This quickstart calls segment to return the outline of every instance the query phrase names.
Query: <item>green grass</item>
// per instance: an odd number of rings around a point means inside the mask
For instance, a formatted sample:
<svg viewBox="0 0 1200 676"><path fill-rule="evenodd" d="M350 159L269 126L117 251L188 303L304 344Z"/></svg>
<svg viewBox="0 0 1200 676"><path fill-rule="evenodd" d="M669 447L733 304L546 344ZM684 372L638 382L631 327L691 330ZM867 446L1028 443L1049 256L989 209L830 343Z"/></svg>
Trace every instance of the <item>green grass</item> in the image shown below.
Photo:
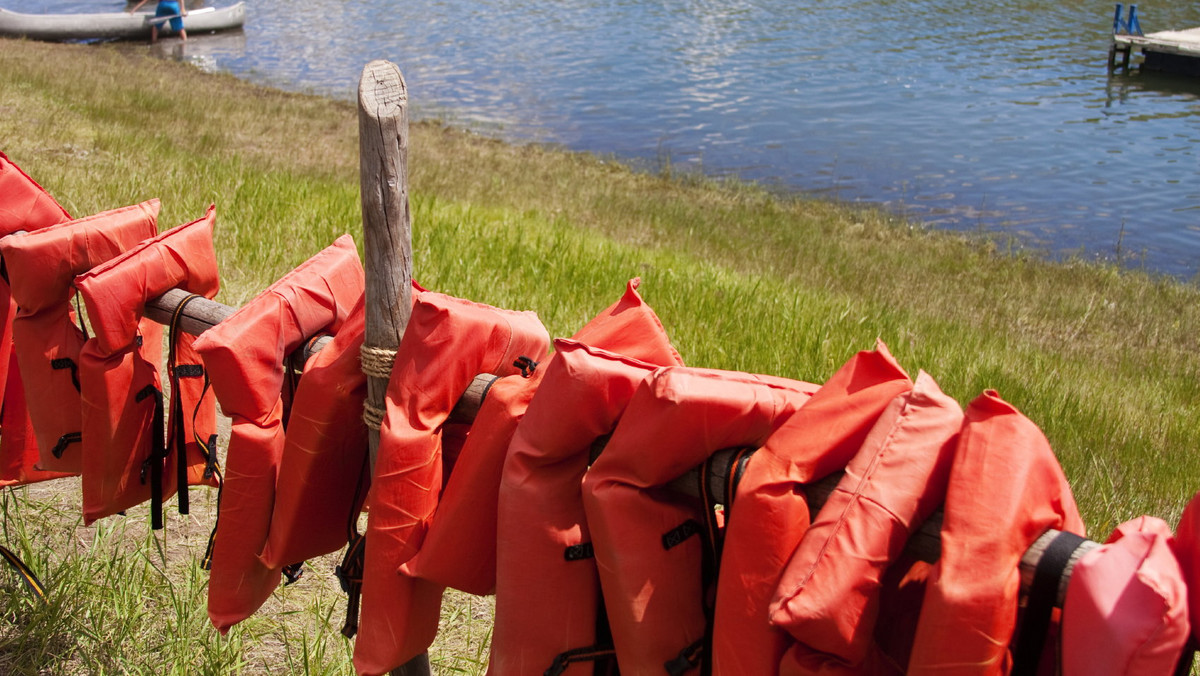
<svg viewBox="0 0 1200 676"><path fill-rule="evenodd" d="M1093 537L1103 539L1120 521L1145 513L1173 522L1199 485L1200 293L1195 286L1101 264L1044 262L1004 241L936 234L885 213L801 198L779 198L756 186L684 176L637 174L606 158L502 143L434 123L413 124L410 149L415 275L428 288L496 305L537 311L553 336L568 335L619 295L627 278L642 276L642 289L689 364L823 381L854 353L882 339L912 375L924 368L961 404L993 387L1043 428L1060 458ZM350 104L265 89L147 57L141 47L83 47L3 41L0 61L0 148L78 216L160 196L164 227L198 218L208 203L218 204L217 243L226 303L237 306L341 234L351 232L361 244L356 113ZM261 613L219 638L204 618L204 577L193 565L211 524L200 516L173 525L162 544L146 533L140 514L84 529L68 489L36 487L8 493L2 542L28 558L53 592L49 606L34 604L12 576L3 576L5 623L0 624L0 666L16 673L346 673L351 647L339 634L344 604L331 574L334 559L316 562L302 583L280 590ZM489 601L452 594L442 615L445 629L430 654L439 673L482 673L486 660Z"/></svg>

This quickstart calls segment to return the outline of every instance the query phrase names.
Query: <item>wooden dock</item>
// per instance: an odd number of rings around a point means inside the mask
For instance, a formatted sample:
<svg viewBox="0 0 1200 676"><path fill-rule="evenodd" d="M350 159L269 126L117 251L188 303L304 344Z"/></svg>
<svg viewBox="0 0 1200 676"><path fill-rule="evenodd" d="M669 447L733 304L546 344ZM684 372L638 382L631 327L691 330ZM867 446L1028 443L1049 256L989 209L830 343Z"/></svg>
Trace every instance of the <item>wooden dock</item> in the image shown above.
<svg viewBox="0 0 1200 676"><path fill-rule="evenodd" d="M1140 50L1143 56L1141 69L1200 76L1200 27L1181 30L1163 31L1147 34L1142 33L1136 10L1136 5L1131 5L1129 19L1124 22L1121 15L1121 5L1117 4L1108 63L1110 72L1116 69L1120 58L1120 67L1128 71L1133 50Z"/></svg>

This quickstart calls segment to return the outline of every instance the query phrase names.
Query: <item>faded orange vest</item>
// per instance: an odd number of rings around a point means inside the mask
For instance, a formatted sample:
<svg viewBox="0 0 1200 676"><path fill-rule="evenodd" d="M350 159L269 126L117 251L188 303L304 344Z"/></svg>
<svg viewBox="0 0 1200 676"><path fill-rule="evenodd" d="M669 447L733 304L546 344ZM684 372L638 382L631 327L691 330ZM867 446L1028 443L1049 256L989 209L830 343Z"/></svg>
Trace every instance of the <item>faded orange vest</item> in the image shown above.
<svg viewBox="0 0 1200 676"><path fill-rule="evenodd" d="M218 500L218 516L211 547L208 611L211 623L222 633L254 613L270 595L281 579L281 567L266 567L259 558L267 537L273 506L279 460L284 444L284 428L287 417L283 393L288 377L287 357L317 334L338 331L364 288L364 274L353 239L346 234L281 278L233 314L198 337L194 346L201 356L223 412L233 420L223 484Z"/></svg>
<svg viewBox="0 0 1200 676"><path fill-rule="evenodd" d="M152 526L162 527L161 501L176 492L182 474L192 483L213 483L202 475L212 459L193 439L210 437L216 429L214 402L191 389L184 406L199 428L183 449L164 440L166 406L162 399L159 371L163 328L142 316L147 302L176 287L210 299L220 288L212 237L216 208L210 205L204 217L166 231L75 278L94 332L80 350L79 374L82 422L83 500L85 524L152 499ZM193 338L174 333L171 340L184 357L179 363L200 366L189 346ZM194 374L195 381L202 386L203 372Z"/></svg>
<svg viewBox="0 0 1200 676"><path fill-rule="evenodd" d="M18 365L12 350L12 324L18 308L11 295L7 276L0 275L0 393L3 403L0 412L0 486L14 486L68 476L62 473L38 469L38 451L27 408L24 390L16 373ZM70 220L70 216L45 190L0 152L0 238L19 231L34 231ZM14 373L13 384L9 387L10 373Z"/></svg>
<svg viewBox="0 0 1200 676"><path fill-rule="evenodd" d="M494 594L496 583L497 510L499 488L505 460L512 437L542 379L547 357L528 356L544 363L538 368L535 363L522 374L504 377L494 382L488 390L454 469L450 476L421 548L401 569L406 574L477 595ZM679 358L667 340L659 319L636 291L641 281L637 278L629 281L621 298L594 317L571 338L575 341L654 363L676 362Z"/></svg>
<svg viewBox="0 0 1200 676"><path fill-rule="evenodd" d="M705 659L712 607L708 600L716 580L715 560L720 536L710 499L695 500L674 494L665 484L706 461L716 450L761 446L773 431L799 409L818 389L816 385L773 377L704 369L663 367L640 383L603 451L583 477L583 500L617 659L622 674L664 673L681 674ZM707 476L701 472L701 496L707 495Z"/></svg>
<svg viewBox="0 0 1200 676"><path fill-rule="evenodd" d="M611 434L639 383L658 366L572 341L559 339L542 381L512 439L499 493L496 610L489 674L496 676L537 673L562 674L591 673L597 659L610 659L614 653L596 619L601 608L598 576L580 490L593 445ZM656 341L667 348L666 355L676 355L663 334Z"/></svg>
<svg viewBox="0 0 1200 676"><path fill-rule="evenodd" d="M1188 589L1178 562L1171 548L1172 533L1169 526L1159 518L1143 516L1120 524L1103 545L1084 554L1074 566L1063 606L1061 630L1063 676L1135 676L1173 673L1189 636Z"/></svg>
<svg viewBox="0 0 1200 676"><path fill-rule="evenodd" d="M969 404L952 467L944 509L941 556L929 580L909 664L910 674L1008 674L1012 665L1011 643L1017 622L1020 583L1019 562L1030 545L1049 528L1084 535L1084 527L1065 477L1047 441L1035 424L989 389Z"/></svg>
<svg viewBox="0 0 1200 676"><path fill-rule="evenodd" d="M0 239L0 250L7 268L13 297L20 309L13 323L14 347L22 373L34 385L25 392L39 450L39 466L49 470L78 473L82 471L80 391L78 368L80 350L88 338L78 325L70 302L75 293L74 278L157 234L158 199L23 234Z"/></svg>
<svg viewBox="0 0 1200 676"><path fill-rule="evenodd" d="M769 607L785 566L810 525L811 517L803 496L804 486L843 468L859 450L871 428L889 403L912 387L911 380L881 342L874 351L858 353L841 368L749 458L739 482L727 518L716 604L713 640L713 673L761 676L778 673L780 662L791 641L785 632L768 624Z"/></svg>
<svg viewBox="0 0 1200 676"><path fill-rule="evenodd" d="M278 473L269 531L260 558L268 568L278 568L339 550L346 545L348 524L355 520L361 509L369 481L369 460L367 430L362 419L367 384L359 361L365 326L364 297L360 296L331 342L309 359L293 397Z"/></svg>
<svg viewBox="0 0 1200 676"><path fill-rule="evenodd" d="M921 371L912 389L896 397L879 417L856 454L845 468L845 473L809 527L783 572L771 605L771 624L785 630L804 647L795 653L811 652L808 664L828 662L831 669L844 666L852 670L864 664L873 641L885 576L891 564L898 560L909 537L942 504L955 447L964 416L958 403L943 393L928 374Z"/></svg>
<svg viewBox="0 0 1200 676"><path fill-rule="evenodd" d="M396 355L386 395L386 411L381 428L379 448L370 488L363 567L361 611L354 651L354 665L359 674L384 674L426 651L436 635L442 588L434 583L402 574L397 569L419 551L443 485L442 431L452 409L477 373L504 375L518 372L523 363L519 358L544 355L550 339L535 313L500 309L431 292L418 293L410 319Z"/></svg>

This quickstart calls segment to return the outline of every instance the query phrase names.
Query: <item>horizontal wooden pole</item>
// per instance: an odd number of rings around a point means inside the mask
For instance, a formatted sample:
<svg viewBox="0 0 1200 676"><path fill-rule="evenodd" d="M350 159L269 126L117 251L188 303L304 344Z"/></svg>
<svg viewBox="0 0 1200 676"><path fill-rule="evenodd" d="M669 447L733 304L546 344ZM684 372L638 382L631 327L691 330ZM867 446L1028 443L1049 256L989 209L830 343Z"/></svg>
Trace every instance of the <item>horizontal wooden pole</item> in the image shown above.
<svg viewBox="0 0 1200 676"><path fill-rule="evenodd" d="M189 334L198 335L232 315L237 309L211 300L198 298L188 303L179 322L180 329ZM942 512L938 511L911 534L905 551L920 560L932 563L940 559ZM472 382L459 400L450 417L452 422L469 423L474 420L490 386L499 377L489 374L479 374ZM738 449L717 451L708 462L709 494L717 504L729 504L730 498L725 493L732 460ZM1021 560L1020 569L1023 590L1029 590L1038 563L1046 548L1059 531L1050 529L1030 547ZM147 303L145 316L160 323L168 324L175 310L188 293L182 290L174 289ZM842 477L842 472L837 472L807 487L804 496L812 516L817 514ZM1086 540L1074 553L1063 572L1055 605L1061 607L1073 567L1079 558L1100 544ZM669 483L674 490L698 498L700 468L696 467ZM333 339L322 335L303 355L295 355L300 363L294 367L301 371L303 362ZM592 452L596 456L602 449L602 444Z"/></svg>

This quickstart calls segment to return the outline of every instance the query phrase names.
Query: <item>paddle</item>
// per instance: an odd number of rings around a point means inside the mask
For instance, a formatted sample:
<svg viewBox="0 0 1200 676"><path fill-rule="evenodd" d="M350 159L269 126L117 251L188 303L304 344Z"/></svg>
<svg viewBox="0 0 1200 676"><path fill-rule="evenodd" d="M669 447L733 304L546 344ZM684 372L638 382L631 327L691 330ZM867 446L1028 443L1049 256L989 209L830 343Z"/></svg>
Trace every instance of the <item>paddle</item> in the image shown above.
<svg viewBox="0 0 1200 676"><path fill-rule="evenodd" d="M182 14L176 14L174 15L156 16L147 18L147 23L152 24L160 24L173 19L182 17ZM188 16L216 11L215 10L216 8L212 7L206 7L188 11Z"/></svg>

